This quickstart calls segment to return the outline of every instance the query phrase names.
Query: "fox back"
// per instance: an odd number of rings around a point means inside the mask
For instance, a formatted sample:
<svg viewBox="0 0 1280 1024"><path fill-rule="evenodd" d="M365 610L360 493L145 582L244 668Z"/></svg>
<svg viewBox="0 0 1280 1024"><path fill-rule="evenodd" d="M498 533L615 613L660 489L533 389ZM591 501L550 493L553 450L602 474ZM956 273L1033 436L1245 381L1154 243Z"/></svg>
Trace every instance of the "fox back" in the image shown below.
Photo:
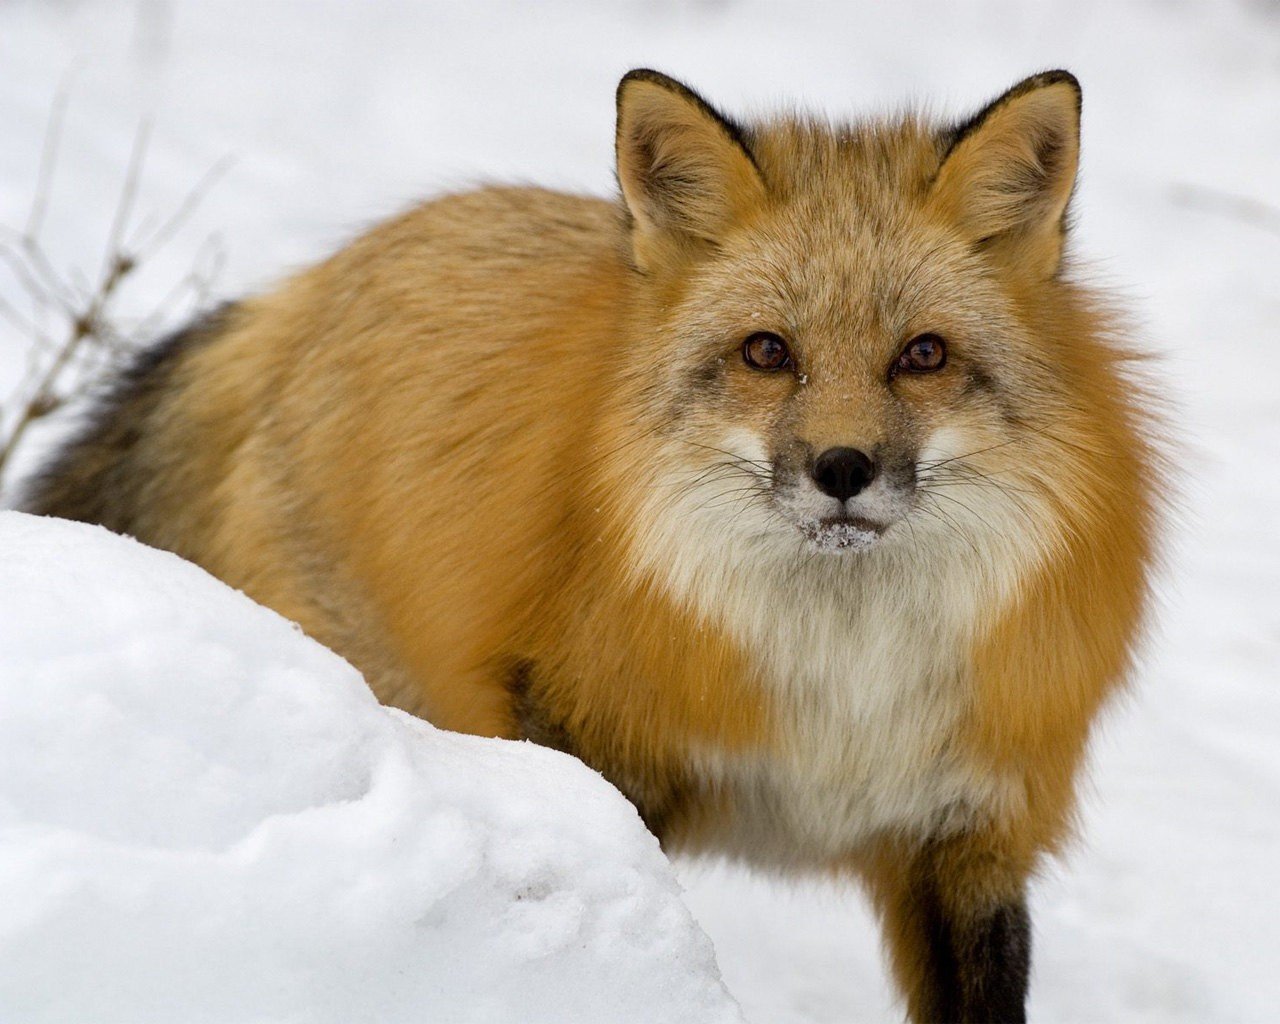
<svg viewBox="0 0 1280 1024"><path fill-rule="evenodd" d="M360 667L380 698L450 729L547 743L581 757L621 788L668 848L718 852L776 869L828 871L860 878L881 915L894 970L915 1020L1021 1020L1030 944L1024 890L1037 862L1066 838L1090 722L1124 676L1143 613L1154 526L1155 479L1144 396L1107 300L1076 281L1064 246L1078 153L1080 87L1065 71L1028 78L964 123L942 125L914 116L846 125L793 117L741 126L665 75L637 70L618 88L618 201L500 187L437 199L383 225L272 293L230 306L153 350L107 392L87 427L32 485L30 510L97 521L188 557L295 621Z"/></svg>

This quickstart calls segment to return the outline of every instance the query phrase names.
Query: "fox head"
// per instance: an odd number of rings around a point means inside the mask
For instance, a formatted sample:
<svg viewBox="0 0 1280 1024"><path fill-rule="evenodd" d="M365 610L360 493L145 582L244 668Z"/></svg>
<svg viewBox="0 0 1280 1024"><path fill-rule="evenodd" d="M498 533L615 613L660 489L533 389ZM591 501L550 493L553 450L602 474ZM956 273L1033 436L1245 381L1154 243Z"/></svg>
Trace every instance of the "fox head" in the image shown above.
<svg viewBox="0 0 1280 1024"><path fill-rule="evenodd" d="M971 550L983 538L1013 532L1047 538L1040 526L1098 469L1088 461L1091 409L1116 385L1097 303L1063 271L1067 211L1076 176L1081 95L1074 76L1058 70L1024 80L961 125L938 126L912 116L844 127L794 117L745 127L728 120L689 89L658 73L639 69L623 78L618 93L617 172L628 217L628 253L637 281L629 358L664 454L654 499L692 531L696 523L806 559L917 545L930 537Z"/></svg>

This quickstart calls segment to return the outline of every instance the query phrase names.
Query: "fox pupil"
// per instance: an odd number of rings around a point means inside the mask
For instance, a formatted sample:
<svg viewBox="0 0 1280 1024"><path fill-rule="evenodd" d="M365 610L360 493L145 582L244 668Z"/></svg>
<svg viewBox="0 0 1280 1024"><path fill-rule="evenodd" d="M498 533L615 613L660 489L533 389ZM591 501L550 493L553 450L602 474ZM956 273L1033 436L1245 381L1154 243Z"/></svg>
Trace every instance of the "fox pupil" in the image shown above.
<svg viewBox="0 0 1280 1024"><path fill-rule="evenodd" d="M761 332L751 336L744 342L743 353L745 362L754 368L764 370L778 370L787 366L791 359L789 348L783 339L773 333Z"/></svg>
<svg viewBox="0 0 1280 1024"><path fill-rule="evenodd" d="M917 337L910 342L899 361L900 367L913 372L931 372L942 368L946 359L945 341L937 334L925 334Z"/></svg>

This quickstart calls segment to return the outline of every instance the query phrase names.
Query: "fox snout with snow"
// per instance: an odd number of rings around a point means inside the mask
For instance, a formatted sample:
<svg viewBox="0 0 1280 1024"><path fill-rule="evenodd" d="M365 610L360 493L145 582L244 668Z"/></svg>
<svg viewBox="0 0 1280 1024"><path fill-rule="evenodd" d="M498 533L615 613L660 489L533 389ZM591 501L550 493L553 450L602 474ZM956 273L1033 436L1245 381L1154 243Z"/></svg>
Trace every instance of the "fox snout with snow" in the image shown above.
<svg viewBox="0 0 1280 1024"><path fill-rule="evenodd" d="M794 116L737 124L672 78L641 69L625 76L617 92L617 200L525 188L491 188L435 199L379 227L272 292L227 306L145 353L105 394L87 426L30 486L29 510L101 523L185 556L290 618L359 667L381 699L453 730L553 744L598 769L629 798L667 850L716 852L764 867L858 878L879 913L894 973L915 1021L1022 1021L1029 965L1028 878L1068 835L1090 721L1125 677L1147 595L1157 492L1144 395L1107 300L1072 277L1065 227L1077 166L1081 89L1066 71L1029 77L961 124L908 116L840 124Z"/></svg>

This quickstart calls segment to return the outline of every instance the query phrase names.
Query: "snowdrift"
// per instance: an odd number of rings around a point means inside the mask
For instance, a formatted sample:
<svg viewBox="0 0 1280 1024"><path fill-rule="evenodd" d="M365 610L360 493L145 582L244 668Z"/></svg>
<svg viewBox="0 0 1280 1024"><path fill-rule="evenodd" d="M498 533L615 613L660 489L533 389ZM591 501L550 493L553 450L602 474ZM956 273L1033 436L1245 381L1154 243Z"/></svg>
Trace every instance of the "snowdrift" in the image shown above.
<svg viewBox="0 0 1280 1024"><path fill-rule="evenodd" d="M662 853L629 804L597 775L570 758L535 746L448 734L377 703L355 670L283 619L178 558L87 525L0 512L0 934L0 1020L93 1022L402 1021L445 1022L741 1022L720 981L710 944L688 913Z"/></svg>

